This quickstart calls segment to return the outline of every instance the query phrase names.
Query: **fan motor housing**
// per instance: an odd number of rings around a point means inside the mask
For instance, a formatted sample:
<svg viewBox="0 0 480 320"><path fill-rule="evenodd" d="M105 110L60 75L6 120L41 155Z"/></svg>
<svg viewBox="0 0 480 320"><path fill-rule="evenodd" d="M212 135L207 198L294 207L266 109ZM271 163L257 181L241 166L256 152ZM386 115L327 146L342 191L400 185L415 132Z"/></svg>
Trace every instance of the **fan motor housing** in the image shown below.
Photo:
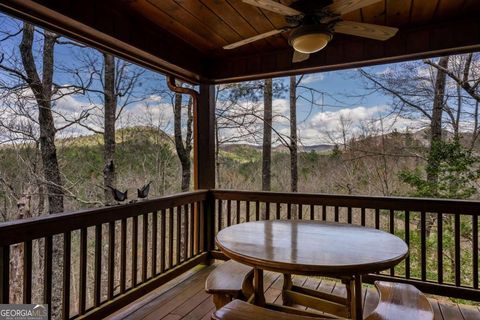
<svg viewBox="0 0 480 320"><path fill-rule="evenodd" d="M333 3L333 0L297 0L290 5L290 7L306 14L318 14L322 12L324 7L325 7Z"/></svg>

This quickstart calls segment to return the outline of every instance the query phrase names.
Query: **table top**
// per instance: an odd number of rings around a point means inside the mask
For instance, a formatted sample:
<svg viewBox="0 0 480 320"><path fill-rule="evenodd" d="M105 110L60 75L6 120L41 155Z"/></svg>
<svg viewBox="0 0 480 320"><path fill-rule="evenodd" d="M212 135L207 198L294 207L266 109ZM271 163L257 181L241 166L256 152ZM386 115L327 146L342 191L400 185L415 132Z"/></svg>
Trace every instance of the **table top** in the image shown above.
<svg viewBox="0 0 480 320"><path fill-rule="evenodd" d="M216 239L217 244L225 255L237 261L251 266L273 271L296 274L315 275L330 275L335 276L363 274L384 270L394 266L406 257L408 253L408 247L403 240L394 235L375 229L346 224L325 222L296 220L286 221L262 221L243 223L228 227L218 233Z"/></svg>

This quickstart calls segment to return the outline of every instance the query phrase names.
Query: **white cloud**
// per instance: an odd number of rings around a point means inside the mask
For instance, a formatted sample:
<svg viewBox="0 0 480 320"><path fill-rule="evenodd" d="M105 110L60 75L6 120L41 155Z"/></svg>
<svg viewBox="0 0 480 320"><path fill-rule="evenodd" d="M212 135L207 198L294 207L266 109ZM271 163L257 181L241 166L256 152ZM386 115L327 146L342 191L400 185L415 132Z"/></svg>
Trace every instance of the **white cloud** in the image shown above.
<svg viewBox="0 0 480 320"><path fill-rule="evenodd" d="M424 126L425 122L408 119L394 114L384 114L388 110L388 106L382 106L366 107L361 106L353 108L348 108L332 111L319 112L315 114L303 124L299 127L299 136L303 144L307 145L311 145L327 143L342 143L344 136L348 139L364 134L380 134L390 132L396 130L401 131L418 129Z"/></svg>
<svg viewBox="0 0 480 320"><path fill-rule="evenodd" d="M304 76L302 80L302 84L310 84L322 81L326 78L324 77L326 77L324 73L315 73L313 74L309 74Z"/></svg>

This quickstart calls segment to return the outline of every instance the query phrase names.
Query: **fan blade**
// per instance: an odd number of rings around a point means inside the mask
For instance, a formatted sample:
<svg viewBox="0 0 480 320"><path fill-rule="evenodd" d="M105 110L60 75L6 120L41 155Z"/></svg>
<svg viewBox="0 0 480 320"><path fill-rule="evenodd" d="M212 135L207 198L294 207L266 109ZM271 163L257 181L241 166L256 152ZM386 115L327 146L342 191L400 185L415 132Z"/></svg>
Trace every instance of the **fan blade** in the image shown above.
<svg viewBox="0 0 480 320"><path fill-rule="evenodd" d="M385 26L372 24L362 23L350 21L341 21L336 23L333 30L337 33L341 33L351 35L384 41L389 39L395 35L399 30L396 28Z"/></svg>
<svg viewBox="0 0 480 320"><path fill-rule="evenodd" d="M294 51L292 59L292 63L296 63L304 61L310 58L310 54L302 53L295 50Z"/></svg>
<svg viewBox="0 0 480 320"><path fill-rule="evenodd" d="M245 3L267 10L274 12L278 14L289 16L301 15L303 13L299 11L272 0L241 0Z"/></svg>
<svg viewBox="0 0 480 320"><path fill-rule="evenodd" d="M269 37L283 32L289 30L288 28L282 28L284 29L279 29L270 31L265 33L259 34L255 36L245 39L239 41L225 46L222 48L227 50L236 48L255 41Z"/></svg>
<svg viewBox="0 0 480 320"><path fill-rule="evenodd" d="M382 1L383 0L335 0L332 4L327 6L326 9L333 13L342 15L358 9L360 9L369 5Z"/></svg>

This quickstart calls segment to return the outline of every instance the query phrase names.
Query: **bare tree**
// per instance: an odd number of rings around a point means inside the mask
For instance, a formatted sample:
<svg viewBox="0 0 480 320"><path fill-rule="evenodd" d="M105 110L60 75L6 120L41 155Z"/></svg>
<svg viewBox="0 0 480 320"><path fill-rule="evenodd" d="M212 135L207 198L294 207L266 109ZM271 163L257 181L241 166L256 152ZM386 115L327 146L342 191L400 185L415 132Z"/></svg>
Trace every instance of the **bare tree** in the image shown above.
<svg viewBox="0 0 480 320"><path fill-rule="evenodd" d="M117 124L126 107L144 99L138 92L143 74L145 70L125 61L116 58L110 54L89 50L78 53L81 67L63 67L64 71L71 75L76 81L76 86L86 93L90 100L91 108L87 110L88 122L84 121L77 123L82 127L103 137L103 178L104 200L107 204L113 202L113 196L107 186L116 186L115 154L116 150L116 136ZM103 101L103 105L99 105L96 101Z"/></svg>
<svg viewBox="0 0 480 320"><path fill-rule="evenodd" d="M290 76L290 88L289 92L290 110L290 142L289 146L290 156L290 172L291 192L298 192L298 148L297 125L297 87L302 80L303 76L297 80L296 76Z"/></svg>
<svg viewBox="0 0 480 320"><path fill-rule="evenodd" d="M174 138L176 151L181 164L182 175L181 190L186 191L190 190L191 170L191 159L190 157L192 149L192 134L193 136L192 127L193 122L192 101L191 97L188 101L187 108L187 116L185 140L183 139L182 126L182 94L175 94L173 103L174 119Z"/></svg>
<svg viewBox="0 0 480 320"><path fill-rule="evenodd" d="M115 186L115 149L116 147L115 132L117 101L117 96L115 93L115 60L112 55L104 53L104 132L103 136L104 144L104 151L103 155L104 159L104 167L103 171L104 181L104 197L107 204L113 202L113 198L112 194L108 188L108 186Z"/></svg>
<svg viewBox="0 0 480 320"><path fill-rule="evenodd" d="M54 62L54 47L58 35L47 31L44 32L42 77L41 79L37 70L32 50L35 29L32 25L25 23L23 29L23 34L22 41L20 45L20 51L24 69L26 74L25 80L31 89L38 105L38 121L40 129L40 146L42 158L44 174L47 181L48 200L49 206L49 213L54 213L63 212L64 208L63 203L63 195L62 182L58 162L55 143L55 139L56 129L54 123L52 111L52 93Z"/></svg>
<svg viewBox="0 0 480 320"><path fill-rule="evenodd" d="M271 163L272 141L272 104L273 96L272 79L265 79L264 84L264 104L263 127L263 133L262 156L262 191L271 191Z"/></svg>
<svg viewBox="0 0 480 320"><path fill-rule="evenodd" d="M445 101L446 74L442 69L437 69L436 79L435 81L433 102L432 111L430 130L431 138L430 145L430 149L435 148L435 145L442 141L442 119ZM427 179L432 185L436 185L438 179L438 175L436 170L427 170ZM448 68L449 56L445 56L440 58L438 64L444 69ZM431 159L431 163L427 164L430 166L438 166L439 164L435 162L435 157L428 157Z"/></svg>

